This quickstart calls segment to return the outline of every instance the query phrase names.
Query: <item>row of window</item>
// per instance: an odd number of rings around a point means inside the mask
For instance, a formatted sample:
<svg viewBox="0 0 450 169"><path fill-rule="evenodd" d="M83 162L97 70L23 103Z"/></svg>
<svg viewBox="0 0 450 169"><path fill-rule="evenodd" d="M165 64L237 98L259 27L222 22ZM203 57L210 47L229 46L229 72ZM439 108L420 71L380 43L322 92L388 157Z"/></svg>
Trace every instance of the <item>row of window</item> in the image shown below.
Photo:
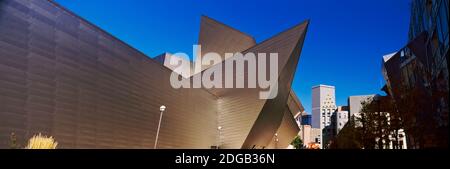
<svg viewBox="0 0 450 169"><path fill-rule="evenodd" d="M339 114L339 118L341 119L342 118L347 118L347 115L343 114L344 115Z"/></svg>
<svg viewBox="0 0 450 169"><path fill-rule="evenodd" d="M448 33L449 35L448 20L449 22L448 0L428 0L426 1L416 0L412 8L412 15L411 19L410 28L409 39L412 40L416 38L421 32L426 31L431 35L435 35L436 40L433 45L432 49L434 49L433 53L436 52L442 55L446 48L448 49L449 40Z"/></svg>
<svg viewBox="0 0 450 169"><path fill-rule="evenodd" d="M328 122L322 121L323 126L324 125L327 124L325 125L330 125L331 124L329 120Z"/></svg>
<svg viewBox="0 0 450 169"><path fill-rule="evenodd" d="M335 109L322 109L322 113L330 113L335 111Z"/></svg>
<svg viewBox="0 0 450 169"><path fill-rule="evenodd" d="M439 72L443 72L443 77L448 79L448 69L445 55L448 51L449 41L449 36L448 21L449 17L448 0L432 0L420 1L416 0L413 4L412 9L412 18L410 28L410 40L414 39L419 34L424 31L428 32L431 38L426 49L431 49L431 56L428 56L434 63L432 70L436 76ZM422 65L415 63L403 62L407 64L402 68L402 77L403 85L408 89L413 88L421 73L419 72L414 72L414 68ZM407 47L401 51L402 56L414 57Z"/></svg>

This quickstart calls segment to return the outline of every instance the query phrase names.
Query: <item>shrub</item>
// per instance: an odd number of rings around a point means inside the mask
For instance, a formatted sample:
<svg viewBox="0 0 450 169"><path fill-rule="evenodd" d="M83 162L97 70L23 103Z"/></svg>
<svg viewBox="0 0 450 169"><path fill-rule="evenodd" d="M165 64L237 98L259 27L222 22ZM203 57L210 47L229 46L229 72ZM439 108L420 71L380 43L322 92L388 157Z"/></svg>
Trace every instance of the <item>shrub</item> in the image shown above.
<svg viewBox="0 0 450 169"><path fill-rule="evenodd" d="M10 135L10 147L11 149L15 149L18 148L17 140L16 136L14 132L13 131Z"/></svg>
<svg viewBox="0 0 450 169"><path fill-rule="evenodd" d="M303 142L300 138L299 136L296 136L292 142L291 143L295 149L301 149L303 146Z"/></svg>
<svg viewBox="0 0 450 169"><path fill-rule="evenodd" d="M28 142L28 145L24 148L27 149L56 149L57 144L58 144L51 136L49 137L45 136L40 133L38 135L34 135Z"/></svg>

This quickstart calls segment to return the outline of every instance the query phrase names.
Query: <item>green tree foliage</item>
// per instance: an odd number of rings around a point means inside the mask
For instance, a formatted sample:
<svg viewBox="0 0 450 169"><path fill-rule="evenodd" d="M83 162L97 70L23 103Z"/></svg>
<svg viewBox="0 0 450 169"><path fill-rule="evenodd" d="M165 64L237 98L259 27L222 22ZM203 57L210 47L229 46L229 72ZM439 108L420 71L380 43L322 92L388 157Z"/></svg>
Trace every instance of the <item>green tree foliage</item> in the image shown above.
<svg viewBox="0 0 450 169"><path fill-rule="evenodd" d="M291 145L293 145L295 149L301 149L303 146L303 142L300 138L299 136L296 136L292 142L291 141Z"/></svg>

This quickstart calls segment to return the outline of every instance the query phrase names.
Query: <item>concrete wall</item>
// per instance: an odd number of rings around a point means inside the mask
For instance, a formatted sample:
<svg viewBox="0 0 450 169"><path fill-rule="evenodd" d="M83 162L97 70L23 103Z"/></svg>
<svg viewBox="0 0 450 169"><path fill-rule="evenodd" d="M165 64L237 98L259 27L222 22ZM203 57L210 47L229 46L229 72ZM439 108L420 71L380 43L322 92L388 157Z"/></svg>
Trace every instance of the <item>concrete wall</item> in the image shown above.
<svg viewBox="0 0 450 169"><path fill-rule="evenodd" d="M366 100L374 97L376 95L360 95L358 96L350 96L348 99L349 113L350 117L354 115L357 116L359 116L360 110L361 112L362 105L361 103Z"/></svg>
<svg viewBox="0 0 450 169"><path fill-rule="evenodd" d="M300 136L303 141L304 145L306 145L312 142L314 142L314 139L312 139L311 134L311 125L301 125L300 128L301 126L301 131Z"/></svg>
<svg viewBox="0 0 450 169"><path fill-rule="evenodd" d="M322 140L322 130L317 128L311 128L311 131L310 136L311 142L315 142L316 140L317 138L320 143L324 142Z"/></svg>
<svg viewBox="0 0 450 169"><path fill-rule="evenodd" d="M336 134L338 134L340 130L344 127L347 122L348 122L349 117L348 115L349 113L350 112L341 110L336 112Z"/></svg>

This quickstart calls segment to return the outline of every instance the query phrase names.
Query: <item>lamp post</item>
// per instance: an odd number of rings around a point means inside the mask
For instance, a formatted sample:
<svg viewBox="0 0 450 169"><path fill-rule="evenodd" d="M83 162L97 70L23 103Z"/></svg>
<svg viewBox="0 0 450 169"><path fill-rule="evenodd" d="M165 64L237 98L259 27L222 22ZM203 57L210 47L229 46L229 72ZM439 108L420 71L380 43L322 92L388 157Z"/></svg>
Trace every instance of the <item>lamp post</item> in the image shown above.
<svg viewBox="0 0 450 169"><path fill-rule="evenodd" d="M222 126L220 126L217 128L218 130L219 135L218 140L217 147L216 147L218 150L221 144L221 134Z"/></svg>
<svg viewBox="0 0 450 169"><path fill-rule="evenodd" d="M162 120L163 112L165 111L166 107L163 105L161 105L160 108L160 117L157 131L155 140L154 149L156 149L157 145L158 138L160 129L161 122Z"/></svg>

